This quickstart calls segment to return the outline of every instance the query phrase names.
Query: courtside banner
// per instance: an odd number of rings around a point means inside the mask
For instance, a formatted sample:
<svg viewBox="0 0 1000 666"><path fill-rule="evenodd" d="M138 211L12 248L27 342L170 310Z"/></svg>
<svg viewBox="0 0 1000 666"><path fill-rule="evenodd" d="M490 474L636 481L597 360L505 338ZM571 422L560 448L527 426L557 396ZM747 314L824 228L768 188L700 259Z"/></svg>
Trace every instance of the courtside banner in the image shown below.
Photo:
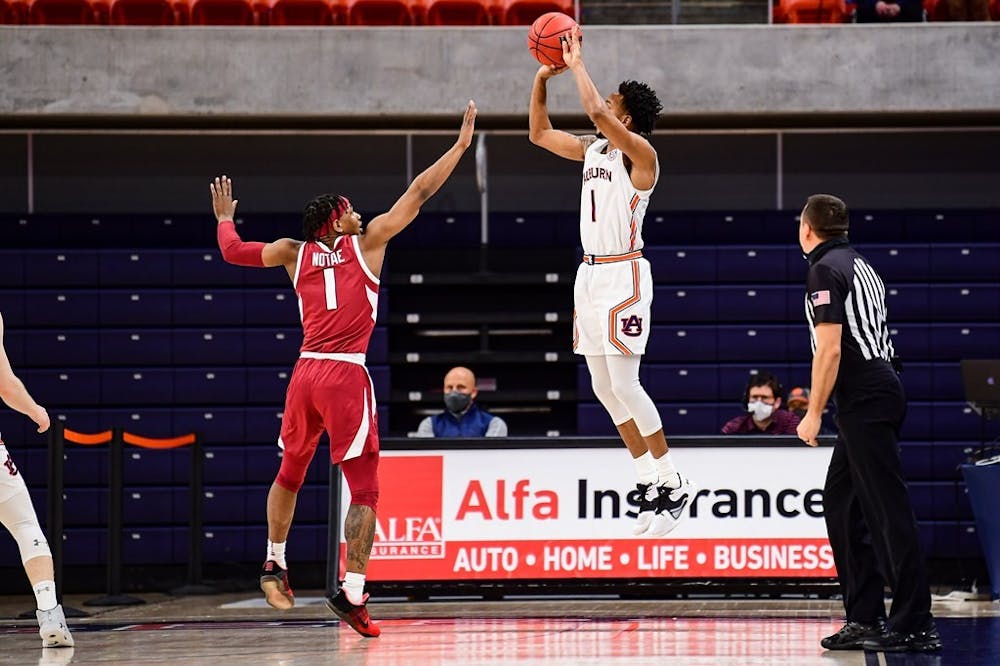
<svg viewBox="0 0 1000 666"><path fill-rule="evenodd" d="M414 451L383 451L380 466L380 496L376 534L368 574L371 581L602 578L831 577L836 575L822 512L822 487L832 448L708 448L672 449L676 466L696 483L695 495L680 526L666 537L648 538L632 536L638 502L634 468L625 449L517 449ZM342 505L345 516L350 499L345 483Z"/></svg>

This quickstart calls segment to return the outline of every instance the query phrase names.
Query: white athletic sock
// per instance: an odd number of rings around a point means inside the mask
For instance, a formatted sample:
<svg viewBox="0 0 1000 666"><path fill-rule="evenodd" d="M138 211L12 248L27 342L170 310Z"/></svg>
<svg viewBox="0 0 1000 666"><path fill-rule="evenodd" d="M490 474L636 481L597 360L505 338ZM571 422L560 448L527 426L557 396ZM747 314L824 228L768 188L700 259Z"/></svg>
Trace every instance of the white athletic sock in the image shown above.
<svg viewBox="0 0 1000 666"><path fill-rule="evenodd" d="M660 485L664 485L670 488L676 488L680 487L680 478L673 464L669 450L663 456L654 460L658 475L658 480Z"/></svg>
<svg viewBox="0 0 1000 666"><path fill-rule="evenodd" d="M654 459L648 450L644 454L633 459L639 479L639 483L644 484L654 484L657 480L657 470Z"/></svg>
<svg viewBox="0 0 1000 666"><path fill-rule="evenodd" d="M355 605L360 605L363 603L364 585L366 577L365 574L351 572L347 572L342 587L348 600Z"/></svg>
<svg viewBox="0 0 1000 666"><path fill-rule="evenodd" d="M285 550L287 542L274 543L269 540L267 542L267 559L275 562L283 569L287 570L287 566L285 558Z"/></svg>
<svg viewBox="0 0 1000 666"><path fill-rule="evenodd" d="M58 603L56 596L56 587L54 581L50 580L40 581L40 582L33 587L33 591L35 595L38 609L44 611L50 610L56 607Z"/></svg>

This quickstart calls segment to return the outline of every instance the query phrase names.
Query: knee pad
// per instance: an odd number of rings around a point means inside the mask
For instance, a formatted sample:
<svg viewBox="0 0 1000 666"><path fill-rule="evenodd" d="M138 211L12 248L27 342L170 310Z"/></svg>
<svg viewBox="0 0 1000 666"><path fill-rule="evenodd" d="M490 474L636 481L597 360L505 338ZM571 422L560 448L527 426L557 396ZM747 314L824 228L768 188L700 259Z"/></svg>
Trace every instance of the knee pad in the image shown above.
<svg viewBox="0 0 1000 666"><path fill-rule="evenodd" d="M640 434L644 437L651 435L662 428L662 422L654 403L640 383L637 374L633 375L612 374L612 389L618 401L624 405L635 422Z"/></svg>
<svg viewBox="0 0 1000 666"><path fill-rule="evenodd" d="M358 457L343 461L340 464L351 493L351 504L364 505L376 510L379 494L379 485L377 472L378 468L379 454L375 451L367 451Z"/></svg>
<svg viewBox="0 0 1000 666"><path fill-rule="evenodd" d="M632 418L628 409L616 396L612 386L612 381L607 372L606 366L600 365L605 361L601 359L593 362L588 358L588 366L590 370L592 390L611 418L614 425L618 426Z"/></svg>
<svg viewBox="0 0 1000 666"><path fill-rule="evenodd" d="M19 548L22 564L37 557L51 557L51 553L46 537L41 529L30 498L26 488L22 488L7 500L0 503L0 521L14 538Z"/></svg>

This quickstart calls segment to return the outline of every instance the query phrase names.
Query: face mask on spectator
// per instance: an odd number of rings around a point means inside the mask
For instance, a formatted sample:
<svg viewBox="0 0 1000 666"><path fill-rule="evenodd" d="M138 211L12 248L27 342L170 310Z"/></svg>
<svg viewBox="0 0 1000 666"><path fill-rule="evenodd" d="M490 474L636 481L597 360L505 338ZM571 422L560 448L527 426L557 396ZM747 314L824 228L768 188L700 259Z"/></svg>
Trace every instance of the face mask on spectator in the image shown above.
<svg viewBox="0 0 1000 666"><path fill-rule="evenodd" d="M753 414L753 418L757 421L763 421L771 416L774 408L773 406L762 401L757 400L748 403L747 407L747 411Z"/></svg>
<svg viewBox="0 0 1000 666"><path fill-rule="evenodd" d="M454 414L459 414L465 411L471 402L471 395L455 391L444 394L444 403L448 411Z"/></svg>

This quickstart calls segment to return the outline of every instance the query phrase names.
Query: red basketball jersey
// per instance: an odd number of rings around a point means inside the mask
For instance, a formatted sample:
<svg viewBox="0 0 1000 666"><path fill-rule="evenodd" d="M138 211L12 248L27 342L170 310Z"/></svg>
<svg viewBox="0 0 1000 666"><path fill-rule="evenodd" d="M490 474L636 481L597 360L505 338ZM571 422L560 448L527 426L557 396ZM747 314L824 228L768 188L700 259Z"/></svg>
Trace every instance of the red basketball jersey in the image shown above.
<svg viewBox="0 0 1000 666"><path fill-rule="evenodd" d="M301 245L293 283L297 296L303 331L302 351L329 353L365 353L376 321L379 281L364 262L357 236L339 236L331 247L319 242L306 242Z"/></svg>

